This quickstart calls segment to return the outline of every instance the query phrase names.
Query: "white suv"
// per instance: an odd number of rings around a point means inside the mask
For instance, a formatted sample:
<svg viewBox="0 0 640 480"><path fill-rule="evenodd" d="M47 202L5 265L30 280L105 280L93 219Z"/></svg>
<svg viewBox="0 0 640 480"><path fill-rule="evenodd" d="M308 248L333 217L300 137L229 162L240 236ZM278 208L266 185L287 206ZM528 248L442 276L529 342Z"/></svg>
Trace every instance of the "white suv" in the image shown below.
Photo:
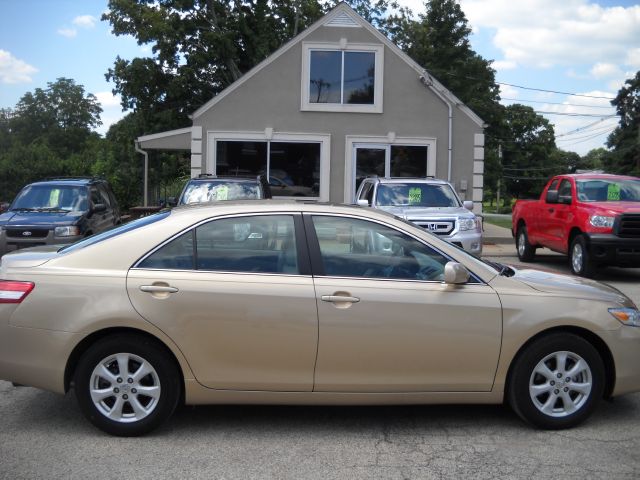
<svg viewBox="0 0 640 480"><path fill-rule="evenodd" d="M451 185L446 181L428 178L390 178L368 177L362 181L356 195L356 203L361 206L367 206L383 210L405 219L478 256L482 254L482 226L481 219L471 212L474 203L470 201L461 202Z"/></svg>

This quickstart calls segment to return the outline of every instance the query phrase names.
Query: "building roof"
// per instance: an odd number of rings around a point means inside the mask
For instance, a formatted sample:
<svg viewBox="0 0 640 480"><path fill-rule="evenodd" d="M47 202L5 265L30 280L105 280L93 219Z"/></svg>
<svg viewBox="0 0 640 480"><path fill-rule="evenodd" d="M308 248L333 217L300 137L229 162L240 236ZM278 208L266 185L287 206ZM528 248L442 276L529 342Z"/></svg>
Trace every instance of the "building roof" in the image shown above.
<svg viewBox="0 0 640 480"><path fill-rule="evenodd" d="M458 108L480 127L484 126L483 120L470 109L459 99L398 47L347 4L342 1L328 13L284 45L194 112L191 116L192 120L198 118L235 90L239 88L248 80L319 28L325 25L361 26L370 32L383 44L412 68L427 88L431 89L437 95L443 97L454 106Z"/></svg>

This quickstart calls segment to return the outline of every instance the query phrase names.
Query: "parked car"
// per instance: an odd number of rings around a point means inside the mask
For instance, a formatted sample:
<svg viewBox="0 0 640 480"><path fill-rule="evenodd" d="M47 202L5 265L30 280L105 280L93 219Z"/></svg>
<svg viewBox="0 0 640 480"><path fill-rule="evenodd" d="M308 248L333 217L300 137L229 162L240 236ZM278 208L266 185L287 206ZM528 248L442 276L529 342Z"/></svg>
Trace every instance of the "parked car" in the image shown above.
<svg viewBox="0 0 640 480"><path fill-rule="evenodd" d="M540 428L569 428L586 419L602 398L640 391L640 313L631 300L611 287L590 280L487 263L404 220L376 210L319 203L270 202L224 202L176 208L145 217L62 248L48 246L4 255L0 265L0 379L62 393L73 387L81 410L93 424L111 434L129 436L147 433L169 417L180 400L188 404L250 403L281 404L357 404L501 403L506 399L520 416Z"/></svg>
<svg viewBox="0 0 640 480"><path fill-rule="evenodd" d="M0 215L0 255L18 249L43 245L68 244L93 234L102 232L120 223L120 211L114 195L106 180L95 178L56 178L35 182L26 186L20 191L6 211Z"/></svg>
<svg viewBox="0 0 640 480"><path fill-rule="evenodd" d="M369 177L362 181L356 195L356 204L380 209L406 219L479 257L482 252L482 221L472 211L473 201L462 202L450 184L443 180L428 178L391 178Z"/></svg>
<svg viewBox="0 0 640 480"><path fill-rule="evenodd" d="M556 176L549 181L538 200L520 200L516 202L512 216L512 232L515 238L519 259L526 262L534 260L537 247L544 247L568 255L573 274L590 277L598 268L607 266L640 267L640 178L605 174L576 174Z"/></svg>
<svg viewBox="0 0 640 480"><path fill-rule="evenodd" d="M194 203L252 199L260 199L271 198L271 190L265 176L262 175L250 177L232 176L218 176L206 174L202 174L197 177L191 179L186 183L176 205L182 205Z"/></svg>

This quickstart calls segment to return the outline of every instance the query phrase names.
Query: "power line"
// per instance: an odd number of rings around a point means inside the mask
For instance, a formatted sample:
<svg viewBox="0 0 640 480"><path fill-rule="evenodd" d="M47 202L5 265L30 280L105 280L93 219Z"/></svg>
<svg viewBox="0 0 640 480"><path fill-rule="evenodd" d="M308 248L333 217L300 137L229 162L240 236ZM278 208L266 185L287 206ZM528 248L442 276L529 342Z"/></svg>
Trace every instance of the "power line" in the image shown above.
<svg viewBox="0 0 640 480"><path fill-rule="evenodd" d="M565 145L562 147L566 147L581 143L583 143L592 139L609 133L615 129L613 127L610 131L606 131L596 134L586 137L584 139L576 141L576 142Z"/></svg>
<svg viewBox="0 0 640 480"><path fill-rule="evenodd" d="M556 135L556 138L566 136L586 130L596 125L609 119L610 118L602 118L596 121L570 131L565 133Z"/></svg>
<svg viewBox="0 0 640 480"><path fill-rule="evenodd" d="M600 130L590 132L586 135L577 137L574 136L570 138L563 138L557 139L558 142L569 141L579 140L580 139L590 137L593 135L598 135L602 133L607 133L612 131L617 127L608 125L603 128L598 129Z"/></svg>
<svg viewBox="0 0 640 480"><path fill-rule="evenodd" d="M540 101L524 99L520 99L501 97L501 100L530 103L547 104L569 106L573 106L593 108L610 109L615 108L612 106L593 105L583 104L578 104L559 102Z"/></svg>
<svg viewBox="0 0 640 480"><path fill-rule="evenodd" d="M579 97L601 99L613 100L616 98L614 97L598 96L574 93L542 89L538 88L528 87L518 85L502 82L495 82L496 84L509 86L522 89L542 92L558 94L571 96L575 96Z"/></svg>
<svg viewBox="0 0 640 480"><path fill-rule="evenodd" d="M544 111L534 110L535 113L551 115L570 116L598 117L603 118L610 118L617 117L617 114L607 115L598 114L590 113L582 113L560 112Z"/></svg>

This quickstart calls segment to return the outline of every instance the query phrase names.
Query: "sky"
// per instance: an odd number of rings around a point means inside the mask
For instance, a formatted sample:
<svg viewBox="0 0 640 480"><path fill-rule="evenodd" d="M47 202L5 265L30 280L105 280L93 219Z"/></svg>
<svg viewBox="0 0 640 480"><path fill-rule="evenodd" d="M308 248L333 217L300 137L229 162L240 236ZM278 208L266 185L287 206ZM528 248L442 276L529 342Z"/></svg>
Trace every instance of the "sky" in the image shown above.
<svg viewBox="0 0 640 480"><path fill-rule="evenodd" d="M619 122L610 103L626 80L640 70L640 0L459 0L472 30L471 47L486 60L493 60L503 104L520 103L529 105L555 125L557 147L584 155L591 149L604 146L607 136ZM132 37L117 37L110 32L109 24L99 19L107 7L107 0L0 0L0 108L13 108L25 93L45 86L60 77L71 78L97 97L103 108L101 133L124 115L118 98L112 95L113 84L106 82L105 74L118 56L127 59L151 55L151 45L138 45ZM424 10L422 0L399 0L417 15Z"/></svg>

